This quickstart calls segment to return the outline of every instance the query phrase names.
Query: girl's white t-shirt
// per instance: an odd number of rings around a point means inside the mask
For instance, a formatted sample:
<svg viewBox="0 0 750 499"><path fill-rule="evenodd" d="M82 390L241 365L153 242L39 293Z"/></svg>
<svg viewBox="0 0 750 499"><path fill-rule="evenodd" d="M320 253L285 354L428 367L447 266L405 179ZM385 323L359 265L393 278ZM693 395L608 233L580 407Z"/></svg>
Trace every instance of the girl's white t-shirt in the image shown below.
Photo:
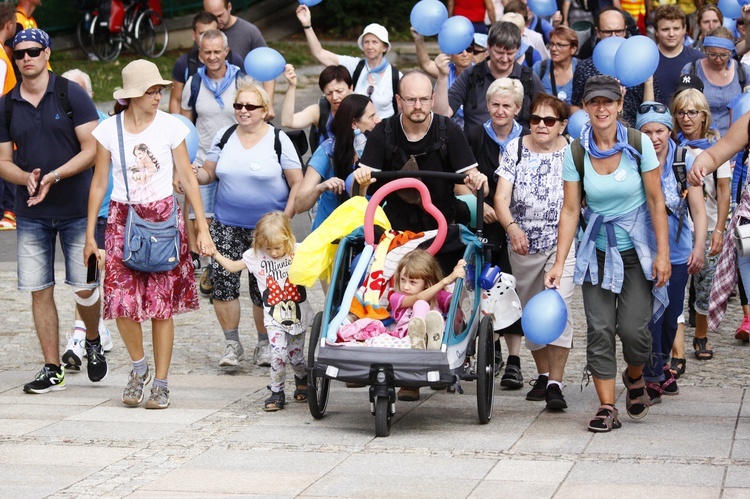
<svg viewBox="0 0 750 499"><path fill-rule="evenodd" d="M161 111L157 111L155 118L147 128L138 134L130 134L123 125L124 152L128 185L131 204L140 204L154 202L165 198L173 194L173 160L172 151L184 141L190 131L186 125L176 117ZM93 132L95 139L111 153L113 184L111 199L123 203L128 203L123 175L117 130L116 115L100 123Z"/></svg>

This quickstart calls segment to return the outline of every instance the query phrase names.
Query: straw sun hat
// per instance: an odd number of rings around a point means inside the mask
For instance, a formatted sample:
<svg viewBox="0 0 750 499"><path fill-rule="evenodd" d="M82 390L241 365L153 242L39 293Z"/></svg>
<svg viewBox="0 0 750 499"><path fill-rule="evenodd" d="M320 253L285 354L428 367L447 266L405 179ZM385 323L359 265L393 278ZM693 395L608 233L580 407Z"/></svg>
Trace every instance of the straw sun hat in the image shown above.
<svg viewBox="0 0 750 499"><path fill-rule="evenodd" d="M157 66L152 62L145 60L135 60L126 65L122 71L123 88L116 90L113 94L113 99L123 99L142 97L150 87L157 85L170 86L172 82L162 78Z"/></svg>

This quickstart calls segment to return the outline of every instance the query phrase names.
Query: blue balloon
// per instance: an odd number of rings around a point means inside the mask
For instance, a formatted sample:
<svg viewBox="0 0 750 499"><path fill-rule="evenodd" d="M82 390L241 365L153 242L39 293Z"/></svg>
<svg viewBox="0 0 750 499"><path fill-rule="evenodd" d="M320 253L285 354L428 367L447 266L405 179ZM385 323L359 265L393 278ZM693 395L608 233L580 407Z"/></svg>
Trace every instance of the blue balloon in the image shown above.
<svg viewBox="0 0 750 499"><path fill-rule="evenodd" d="M745 114L750 111L750 93L743 93L739 94L731 104L732 120L732 124Z"/></svg>
<svg viewBox="0 0 750 499"><path fill-rule="evenodd" d="M554 0L528 0L528 8L535 14L540 17L547 17L551 16L558 10L557 6L557 2Z"/></svg>
<svg viewBox="0 0 750 499"><path fill-rule="evenodd" d="M438 35L438 43L441 51L446 54L453 55L458 54L465 50L472 44L474 35L474 28L472 23L465 16L454 16L447 19L443 24Z"/></svg>
<svg viewBox="0 0 750 499"><path fill-rule="evenodd" d="M410 21L413 28L420 34L424 36L433 36L439 33L443 24L448 18L448 12L446 6L441 2L437 0L420 0L413 8L410 15Z"/></svg>
<svg viewBox="0 0 750 499"><path fill-rule="evenodd" d="M722 25L729 30L734 33L736 30L736 21L733 19L729 19L731 18L724 17Z"/></svg>
<svg viewBox="0 0 750 499"><path fill-rule="evenodd" d="M725 18L736 19L742 17L741 6L737 0L719 0L717 6L722 13Z"/></svg>
<svg viewBox="0 0 750 499"><path fill-rule="evenodd" d="M195 160L199 146L199 140L197 131L193 123L186 117L178 113L174 113L171 115L177 117L181 121L188 127L190 131L185 140L190 160L192 164Z"/></svg>
<svg viewBox="0 0 750 499"><path fill-rule="evenodd" d="M567 324L568 312L565 302L560 294L554 289L548 289L539 293L530 299L523 309L521 323L525 335L528 340L539 345L546 345L555 341L563 332Z"/></svg>
<svg viewBox="0 0 750 499"><path fill-rule="evenodd" d="M596 68L601 74L617 77L617 74L615 68L615 57L620 46L625 42L624 38L612 36L599 41L596 43L593 53L593 61Z"/></svg>
<svg viewBox="0 0 750 499"><path fill-rule="evenodd" d="M570 116L568 120L567 128L567 132L573 140L580 137L581 131L586 123L590 121L589 114L584 110L582 109L577 111Z"/></svg>
<svg viewBox="0 0 750 499"><path fill-rule="evenodd" d="M299 2L301 5L305 5L309 7L314 6L322 2L322 0L299 0Z"/></svg>
<svg viewBox="0 0 750 499"><path fill-rule="evenodd" d="M245 72L257 81L264 82L274 80L283 73L286 63L284 57L277 51L268 47L258 47L249 52L245 58L244 63Z"/></svg>
<svg viewBox="0 0 750 499"><path fill-rule="evenodd" d="M639 35L628 39L622 43L615 56L615 68L619 81L626 87L630 87L641 84L653 75L659 65L660 55L659 51L655 43L648 37Z"/></svg>

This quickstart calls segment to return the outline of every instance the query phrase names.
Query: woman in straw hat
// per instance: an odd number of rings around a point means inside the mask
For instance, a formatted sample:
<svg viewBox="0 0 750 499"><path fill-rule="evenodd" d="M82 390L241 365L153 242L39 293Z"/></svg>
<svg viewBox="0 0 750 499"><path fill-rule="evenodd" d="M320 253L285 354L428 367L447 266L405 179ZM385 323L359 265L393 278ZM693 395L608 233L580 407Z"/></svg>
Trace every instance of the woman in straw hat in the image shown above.
<svg viewBox="0 0 750 499"><path fill-rule="evenodd" d="M113 117L102 122L92 133L98 142L95 171L90 191L87 235L84 256L98 255L94 232L98 212L107 186L110 164L114 167L114 183L106 232L106 272L104 286L104 316L115 320L134 366L122 396L125 405L138 406L144 398L144 386L153 379L145 356L141 323L150 319L152 323L155 372L154 382L146 409L164 409L170 404L167 379L174 339L173 315L198 309L198 300L182 215L178 213L180 236L180 264L171 271L150 273L132 270L123 264L124 229L128 211L128 204L132 204L138 215L149 221L163 221L170 217L174 204L172 177L174 169L190 203L195 207L198 245L204 255L215 251L204 215L196 178L192 171L185 142L190 129L178 119L157 109L163 93L171 82L162 78L155 63L136 59L122 70L123 88L113 92L116 101ZM149 157L151 167L141 168L140 157ZM123 166L120 155L122 139L125 159ZM121 123L121 139L117 132Z"/></svg>

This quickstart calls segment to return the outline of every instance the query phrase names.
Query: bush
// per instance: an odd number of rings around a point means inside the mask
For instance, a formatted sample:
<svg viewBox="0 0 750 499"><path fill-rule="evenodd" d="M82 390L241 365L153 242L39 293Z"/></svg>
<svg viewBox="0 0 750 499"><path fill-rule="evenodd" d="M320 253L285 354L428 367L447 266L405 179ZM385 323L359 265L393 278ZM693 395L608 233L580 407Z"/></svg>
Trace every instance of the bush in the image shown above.
<svg viewBox="0 0 750 499"><path fill-rule="evenodd" d="M313 20L317 31L323 31L333 36L354 40L360 35L364 27L371 23L376 22L385 26L389 31L390 38L410 37L409 32L410 23L409 18L411 10L416 1L392 0L326 0L312 9Z"/></svg>

